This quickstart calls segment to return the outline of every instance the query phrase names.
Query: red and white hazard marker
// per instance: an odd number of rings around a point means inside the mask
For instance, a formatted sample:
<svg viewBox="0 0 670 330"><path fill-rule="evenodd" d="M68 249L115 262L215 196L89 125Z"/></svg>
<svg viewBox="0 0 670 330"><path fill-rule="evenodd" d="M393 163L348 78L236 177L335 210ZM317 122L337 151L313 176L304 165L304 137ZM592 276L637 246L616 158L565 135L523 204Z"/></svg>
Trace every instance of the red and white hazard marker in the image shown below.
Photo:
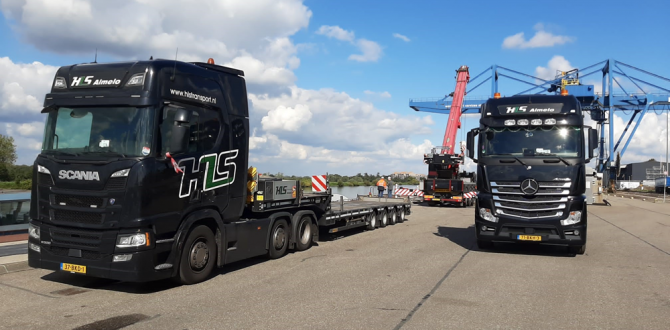
<svg viewBox="0 0 670 330"><path fill-rule="evenodd" d="M326 176L324 175L315 175L317 176L312 176L312 190L315 192L323 192L327 191L327 183Z"/></svg>

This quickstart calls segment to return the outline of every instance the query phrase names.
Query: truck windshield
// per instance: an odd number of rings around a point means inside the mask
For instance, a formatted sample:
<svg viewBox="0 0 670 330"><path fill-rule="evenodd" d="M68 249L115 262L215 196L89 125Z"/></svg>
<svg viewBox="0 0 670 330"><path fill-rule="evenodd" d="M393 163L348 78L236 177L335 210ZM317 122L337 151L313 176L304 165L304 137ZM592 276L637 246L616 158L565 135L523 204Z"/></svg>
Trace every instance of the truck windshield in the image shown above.
<svg viewBox="0 0 670 330"><path fill-rule="evenodd" d="M500 129L490 128L484 133L481 145L481 156L511 156L522 157L535 156L539 157L546 156L573 157L580 157L583 143L583 132L580 127L561 127L543 128L537 127L535 128L502 128Z"/></svg>
<svg viewBox="0 0 670 330"><path fill-rule="evenodd" d="M61 107L49 113L46 124L42 152L49 154L62 154L71 156L114 157L138 157L150 155L153 138L154 108L118 107L81 107L73 108Z"/></svg>

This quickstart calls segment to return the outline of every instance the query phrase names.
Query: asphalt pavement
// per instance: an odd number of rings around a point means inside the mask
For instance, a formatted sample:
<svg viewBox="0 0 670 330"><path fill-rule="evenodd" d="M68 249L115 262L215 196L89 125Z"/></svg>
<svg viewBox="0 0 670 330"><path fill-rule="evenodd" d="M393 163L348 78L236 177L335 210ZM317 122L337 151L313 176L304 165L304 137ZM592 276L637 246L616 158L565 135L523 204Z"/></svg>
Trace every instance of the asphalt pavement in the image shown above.
<svg viewBox="0 0 670 330"><path fill-rule="evenodd" d="M25 241L18 244L14 244L4 245L8 243L6 243L1 246L0 247L0 257L10 256L14 255L27 254L28 250L27 244Z"/></svg>
<svg viewBox="0 0 670 330"><path fill-rule="evenodd" d="M146 284L134 284L88 278L68 273L34 270L0 275L0 329L243 329L565 329L669 329L670 323L670 205L623 199L612 199L612 206L590 206L589 211L588 245L585 255L570 255L564 248L529 245L498 245L493 251L478 251L472 227L474 208L414 206L407 222L370 231L361 230L329 238L306 251L291 254L276 260L257 258L226 266L206 282L190 286L177 286L168 281Z"/></svg>

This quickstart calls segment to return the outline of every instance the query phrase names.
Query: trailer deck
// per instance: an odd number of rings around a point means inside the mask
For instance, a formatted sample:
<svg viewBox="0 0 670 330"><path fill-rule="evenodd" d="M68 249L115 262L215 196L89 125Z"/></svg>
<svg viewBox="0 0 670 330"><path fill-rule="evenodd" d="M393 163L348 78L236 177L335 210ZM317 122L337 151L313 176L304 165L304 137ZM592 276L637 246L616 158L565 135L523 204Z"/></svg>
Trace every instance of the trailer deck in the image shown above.
<svg viewBox="0 0 670 330"><path fill-rule="evenodd" d="M367 226L370 230L379 227L384 227L388 224L393 224L403 222L406 216L410 214L411 202L403 199L399 200L373 201L357 200L331 203L331 207L323 217L319 221L319 226L328 227L328 232L333 233L344 230Z"/></svg>

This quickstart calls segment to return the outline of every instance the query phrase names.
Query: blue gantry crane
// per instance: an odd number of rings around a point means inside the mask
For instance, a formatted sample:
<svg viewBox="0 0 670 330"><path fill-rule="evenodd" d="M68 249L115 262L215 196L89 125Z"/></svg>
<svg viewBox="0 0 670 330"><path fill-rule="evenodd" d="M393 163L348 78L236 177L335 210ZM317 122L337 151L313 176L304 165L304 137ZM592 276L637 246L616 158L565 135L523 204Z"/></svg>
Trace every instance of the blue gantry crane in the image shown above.
<svg viewBox="0 0 670 330"><path fill-rule="evenodd" d="M471 79L469 83L471 87L467 92L462 104L462 114L480 113L481 104L498 92L500 78L506 78L529 86L528 89L506 96L528 94L559 94L564 88L571 95L575 95L581 103L583 111L588 112L592 120L597 123L600 136L596 169L599 173L607 173L603 176L607 182L610 177L609 170L614 164L613 155L619 152L622 159L644 116L650 111L657 113L670 110L670 79L613 59L608 59L583 68L557 72L555 79L549 80L545 79L497 65L493 65ZM409 106L416 111L448 114L454 100L450 95L440 98L410 99ZM630 116L624 130L614 144L614 121L610 120L617 111ZM490 80L491 91L489 97L473 97L468 95ZM596 91L593 85L583 85L584 78L601 74L602 84L600 91ZM622 148L619 149L631 126L633 126ZM608 124L608 137L603 134Z"/></svg>

